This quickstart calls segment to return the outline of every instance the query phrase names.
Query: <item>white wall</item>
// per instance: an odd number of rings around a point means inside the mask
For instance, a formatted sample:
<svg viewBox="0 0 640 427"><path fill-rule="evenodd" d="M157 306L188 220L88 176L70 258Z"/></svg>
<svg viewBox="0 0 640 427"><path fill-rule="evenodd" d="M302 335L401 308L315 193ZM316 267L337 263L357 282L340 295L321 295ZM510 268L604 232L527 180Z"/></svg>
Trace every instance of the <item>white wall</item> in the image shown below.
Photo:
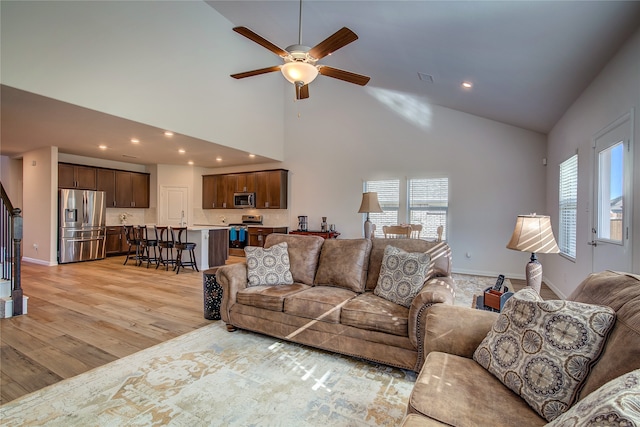
<svg viewBox="0 0 640 427"><path fill-rule="evenodd" d="M232 79L228 75L273 60L273 54L256 47L251 55L237 55L236 51L245 51L250 42L233 32L231 23L202 1L56 2L1 2L1 82L6 85L150 125L275 159L283 158L283 111L281 93L285 81L279 76L268 76L240 81Z"/></svg>
<svg viewBox="0 0 640 427"><path fill-rule="evenodd" d="M321 76L312 85L310 99L299 102L287 102L285 113L286 142L284 167L290 170L290 226L295 227L297 215L308 215L311 227L319 228L321 216L326 216L346 238L362 237L364 216L357 213L360 204L363 181L384 178L420 178L446 176L450 181L450 216L448 240L453 250L455 271L494 274L503 273L511 277L524 277L524 270L530 254L511 251L505 247L512 233L517 215L533 212L545 213L545 168L541 162L546 155L546 139L544 135L430 104L426 98L399 93L384 92L375 87L375 80L364 88Z"/></svg>
<svg viewBox="0 0 640 427"><path fill-rule="evenodd" d="M57 224L58 220L57 163L58 152L56 147L46 147L25 153L23 157L23 181L24 185L23 198L23 233L22 250L23 260L45 265L57 265ZM37 250L34 245L38 246Z"/></svg>
<svg viewBox="0 0 640 427"><path fill-rule="evenodd" d="M634 157L634 183L632 228L633 232L633 272L640 273L640 224L640 148L637 143L640 139L640 31L637 31L567 111L551 131L548 137L549 167L547 171L547 205L552 217L552 223L557 222L558 214L558 200L559 164L578 151L578 195L577 258L575 262L558 255L547 256L543 261L545 281L555 288L559 295L568 296L587 275L592 272L592 247L585 244L591 240L589 203L591 194L591 181L593 176L592 159L593 155L592 146L594 136L601 130L634 108L635 112L634 134L632 138ZM557 230L556 223L553 230Z"/></svg>
<svg viewBox="0 0 640 427"><path fill-rule="evenodd" d="M22 208L23 204L22 199L23 188L22 165L22 159L19 160L13 159L7 156L0 156L0 180L15 209L16 208Z"/></svg>

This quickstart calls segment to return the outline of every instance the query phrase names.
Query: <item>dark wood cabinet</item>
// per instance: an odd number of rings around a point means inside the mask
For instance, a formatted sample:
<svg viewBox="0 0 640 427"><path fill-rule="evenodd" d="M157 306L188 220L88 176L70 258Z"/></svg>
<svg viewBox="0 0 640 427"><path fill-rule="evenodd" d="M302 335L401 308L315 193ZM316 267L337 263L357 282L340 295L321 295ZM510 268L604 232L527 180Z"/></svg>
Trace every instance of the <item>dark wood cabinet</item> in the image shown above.
<svg viewBox="0 0 640 427"><path fill-rule="evenodd" d="M96 190L96 168L87 166L60 163L58 166L58 188L82 189L89 190Z"/></svg>
<svg viewBox="0 0 640 427"><path fill-rule="evenodd" d="M290 231L289 234L308 235L312 235L322 237L325 239L336 238L340 235L340 233L336 231L325 231L327 232L319 231L302 231L296 230L294 231Z"/></svg>
<svg viewBox="0 0 640 427"><path fill-rule="evenodd" d="M149 175L142 173L123 171L116 170L115 173L115 207L128 208L149 208Z"/></svg>
<svg viewBox="0 0 640 427"><path fill-rule="evenodd" d="M124 233L124 227L120 226L108 226L106 229L106 233L105 252L107 256L119 255L127 252L128 248L126 241L126 237Z"/></svg>
<svg viewBox="0 0 640 427"><path fill-rule="evenodd" d="M261 209L287 209L288 178L288 170L279 169L266 171L256 172L256 208Z"/></svg>
<svg viewBox="0 0 640 427"><path fill-rule="evenodd" d="M288 171L283 169L220 175L203 175L202 188L202 209L234 209L233 195L237 192L247 192L256 193L256 208L263 209L287 209Z"/></svg>
<svg viewBox="0 0 640 427"><path fill-rule="evenodd" d="M286 227L248 227L249 242L249 246L258 246L263 247L266 236L273 233L278 233L287 234L288 228Z"/></svg>
<svg viewBox="0 0 640 427"><path fill-rule="evenodd" d="M215 229L213 230L209 230L209 246L208 257L209 267L224 266L229 256L229 229Z"/></svg>
<svg viewBox="0 0 640 427"><path fill-rule="evenodd" d="M104 191L106 194L105 199L106 207L117 207L116 202L116 194L115 175L115 171L110 169L97 169L97 182L96 189L99 191Z"/></svg>

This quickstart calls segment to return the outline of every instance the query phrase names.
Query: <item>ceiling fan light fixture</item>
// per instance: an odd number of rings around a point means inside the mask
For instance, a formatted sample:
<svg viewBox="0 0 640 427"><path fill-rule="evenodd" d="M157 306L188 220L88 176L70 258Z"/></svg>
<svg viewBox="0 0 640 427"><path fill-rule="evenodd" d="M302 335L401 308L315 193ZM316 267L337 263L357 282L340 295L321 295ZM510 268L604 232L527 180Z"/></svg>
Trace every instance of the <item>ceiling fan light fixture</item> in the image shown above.
<svg viewBox="0 0 640 427"><path fill-rule="evenodd" d="M285 63L281 68L282 75L291 83L294 84L301 82L306 85L312 82L318 76L318 69L313 65L306 62L294 61Z"/></svg>

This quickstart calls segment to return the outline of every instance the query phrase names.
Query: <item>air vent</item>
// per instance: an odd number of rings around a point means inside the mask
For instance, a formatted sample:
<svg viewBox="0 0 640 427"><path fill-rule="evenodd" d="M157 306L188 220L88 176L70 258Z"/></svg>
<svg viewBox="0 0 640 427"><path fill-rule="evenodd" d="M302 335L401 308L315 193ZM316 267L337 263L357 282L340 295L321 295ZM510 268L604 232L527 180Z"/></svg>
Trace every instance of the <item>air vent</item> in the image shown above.
<svg viewBox="0 0 640 427"><path fill-rule="evenodd" d="M128 158L136 159L139 157L130 155L124 154L121 156Z"/></svg>
<svg viewBox="0 0 640 427"><path fill-rule="evenodd" d="M426 83L433 83L434 81L433 76L425 73L419 72L418 71L418 76L420 80L425 82Z"/></svg>

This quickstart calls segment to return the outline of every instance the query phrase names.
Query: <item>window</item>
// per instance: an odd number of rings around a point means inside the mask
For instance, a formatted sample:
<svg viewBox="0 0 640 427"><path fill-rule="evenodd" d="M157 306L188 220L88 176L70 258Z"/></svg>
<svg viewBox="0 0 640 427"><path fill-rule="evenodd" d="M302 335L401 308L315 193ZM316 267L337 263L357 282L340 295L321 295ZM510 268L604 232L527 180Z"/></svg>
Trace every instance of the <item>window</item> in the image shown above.
<svg viewBox="0 0 640 427"><path fill-rule="evenodd" d="M380 181L369 181L365 183L365 191L370 192L377 192L380 205L384 212L380 213L370 213L369 217L371 222L376 225L376 230L382 233L382 226L398 224L399 202L399 194L400 180L382 180Z"/></svg>
<svg viewBox="0 0 640 427"><path fill-rule="evenodd" d="M437 228L443 225L443 240L446 239L446 227L448 207L448 178L436 178L434 179L414 179L409 181L409 223L414 224L420 224L423 226L422 235L429 236L437 236Z"/></svg>
<svg viewBox="0 0 640 427"><path fill-rule="evenodd" d="M421 237L433 238L437 237L437 228L443 225L443 239L446 238L448 206L448 178L430 178L432 179L390 180L366 181L364 187L364 191L371 192L377 192L380 205L384 213L371 213L369 217L371 222L375 224L379 237L383 226L388 225L395 225L403 223L420 224L423 226Z"/></svg>
<svg viewBox="0 0 640 427"><path fill-rule="evenodd" d="M559 191L559 239L558 244L561 253L573 259L576 259L576 239L577 217L577 165L578 155L576 154L560 164Z"/></svg>

